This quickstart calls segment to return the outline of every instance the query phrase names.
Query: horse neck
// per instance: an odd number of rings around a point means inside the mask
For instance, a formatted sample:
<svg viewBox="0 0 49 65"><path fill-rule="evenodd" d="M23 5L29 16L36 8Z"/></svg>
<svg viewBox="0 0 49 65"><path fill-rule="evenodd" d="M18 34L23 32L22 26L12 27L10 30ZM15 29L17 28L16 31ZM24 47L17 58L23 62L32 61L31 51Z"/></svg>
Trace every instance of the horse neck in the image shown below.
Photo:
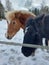
<svg viewBox="0 0 49 65"><path fill-rule="evenodd" d="M24 23L22 26L21 24L21 28L24 29L25 27Z"/></svg>
<svg viewBox="0 0 49 65"><path fill-rule="evenodd" d="M27 21L30 17L34 18L36 17L30 14L26 14L21 18L25 18L22 20L25 20L21 22L21 25L22 23L21 28L24 29L27 22Z"/></svg>

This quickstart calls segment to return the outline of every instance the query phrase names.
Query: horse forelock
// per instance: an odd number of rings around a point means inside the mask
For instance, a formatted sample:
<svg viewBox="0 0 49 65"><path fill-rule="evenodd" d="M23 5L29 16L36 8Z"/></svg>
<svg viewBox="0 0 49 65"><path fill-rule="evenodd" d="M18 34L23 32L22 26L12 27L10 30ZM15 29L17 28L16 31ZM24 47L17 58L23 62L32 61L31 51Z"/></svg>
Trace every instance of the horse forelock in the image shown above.
<svg viewBox="0 0 49 65"><path fill-rule="evenodd" d="M15 17L14 13L10 11L11 12L7 12L5 15L6 20L10 23L14 18Z"/></svg>
<svg viewBox="0 0 49 65"><path fill-rule="evenodd" d="M17 11L10 11L5 14L5 18L8 20L9 24L13 19L18 18L20 21L20 23L25 24L25 20L26 22L25 18L26 19L30 16L35 17L37 16L32 13L28 11L23 10L19 10Z"/></svg>

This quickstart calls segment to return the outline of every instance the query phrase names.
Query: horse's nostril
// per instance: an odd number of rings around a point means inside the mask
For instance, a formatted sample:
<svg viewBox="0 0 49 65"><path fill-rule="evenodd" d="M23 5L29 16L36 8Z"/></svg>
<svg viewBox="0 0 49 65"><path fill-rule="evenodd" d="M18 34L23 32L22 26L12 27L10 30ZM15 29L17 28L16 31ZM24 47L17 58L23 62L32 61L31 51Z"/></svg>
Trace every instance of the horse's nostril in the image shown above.
<svg viewBox="0 0 49 65"><path fill-rule="evenodd" d="M5 35L7 39L12 39L12 37L10 35L6 34Z"/></svg>
<svg viewBox="0 0 49 65"><path fill-rule="evenodd" d="M7 40L8 39L11 37L7 36Z"/></svg>
<svg viewBox="0 0 49 65"><path fill-rule="evenodd" d="M8 36L7 35L7 39L12 39L12 37Z"/></svg>

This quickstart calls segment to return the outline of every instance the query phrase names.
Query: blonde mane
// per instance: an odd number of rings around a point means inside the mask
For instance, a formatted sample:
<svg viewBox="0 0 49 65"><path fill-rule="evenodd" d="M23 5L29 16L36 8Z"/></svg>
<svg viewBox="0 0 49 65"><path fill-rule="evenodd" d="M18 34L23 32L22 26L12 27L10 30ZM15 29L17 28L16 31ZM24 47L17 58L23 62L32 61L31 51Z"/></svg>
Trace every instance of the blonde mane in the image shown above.
<svg viewBox="0 0 49 65"><path fill-rule="evenodd" d="M35 17L37 16L31 12L23 10L17 10L15 11L9 11L5 14L5 18L9 21L10 21L15 18L15 13L20 13L25 14L29 14Z"/></svg>

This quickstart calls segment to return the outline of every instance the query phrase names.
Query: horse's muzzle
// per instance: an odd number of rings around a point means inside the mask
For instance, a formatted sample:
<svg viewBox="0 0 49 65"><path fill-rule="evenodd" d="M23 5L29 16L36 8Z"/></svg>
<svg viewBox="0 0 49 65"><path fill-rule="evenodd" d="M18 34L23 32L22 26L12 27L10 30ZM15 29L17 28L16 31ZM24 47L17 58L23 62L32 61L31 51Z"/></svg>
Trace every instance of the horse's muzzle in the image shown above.
<svg viewBox="0 0 49 65"><path fill-rule="evenodd" d="M10 35L5 34L5 37L10 40L11 39L13 38L9 36Z"/></svg>
<svg viewBox="0 0 49 65"><path fill-rule="evenodd" d="M7 36L6 38L8 39L12 39L12 37Z"/></svg>

